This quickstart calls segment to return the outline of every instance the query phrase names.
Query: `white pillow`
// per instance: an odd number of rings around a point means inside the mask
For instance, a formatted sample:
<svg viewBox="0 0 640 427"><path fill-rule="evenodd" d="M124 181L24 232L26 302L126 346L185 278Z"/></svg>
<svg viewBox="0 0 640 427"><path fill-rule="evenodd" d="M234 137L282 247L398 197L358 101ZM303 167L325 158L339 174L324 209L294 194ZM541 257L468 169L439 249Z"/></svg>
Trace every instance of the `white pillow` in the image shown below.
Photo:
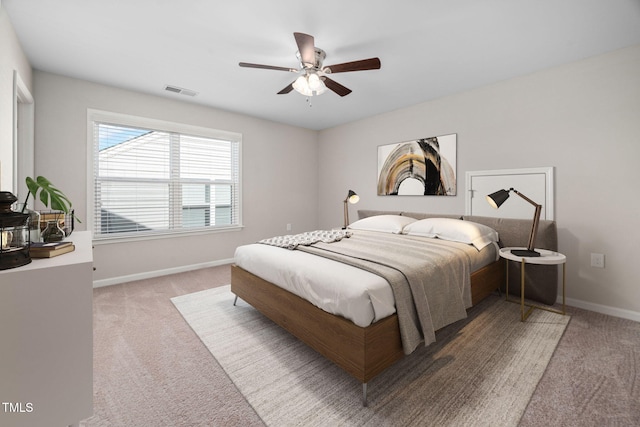
<svg viewBox="0 0 640 427"><path fill-rule="evenodd" d="M348 226L348 229L385 232L397 234L401 234L405 226L418 220L410 217L397 215L376 215L356 221Z"/></svg>
<svg viewBox="0 0 640 427"><path fill-rule="evenodd" d="M480 224L474 222L447 218L428 218L411 223L403 228L403 234L428 237L432 237L474 245L479 251L492 242L498 242L498 233L490 227Z"/></svg>

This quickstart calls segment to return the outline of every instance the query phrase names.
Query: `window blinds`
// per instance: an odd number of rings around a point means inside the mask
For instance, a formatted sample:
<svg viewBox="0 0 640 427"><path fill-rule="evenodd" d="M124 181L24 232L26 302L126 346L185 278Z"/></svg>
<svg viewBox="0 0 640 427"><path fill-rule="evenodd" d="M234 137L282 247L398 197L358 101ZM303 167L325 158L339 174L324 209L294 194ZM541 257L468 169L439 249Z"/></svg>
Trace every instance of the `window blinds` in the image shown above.
<svg viewBox="0 0 640 427"><path fill-rule="evenodd" d="M168 131L147 129L102 122L94 122L94 238L133 235L143 235L208 228L221 228L240 225L239 190L239 141L189 135Z"/></svg>

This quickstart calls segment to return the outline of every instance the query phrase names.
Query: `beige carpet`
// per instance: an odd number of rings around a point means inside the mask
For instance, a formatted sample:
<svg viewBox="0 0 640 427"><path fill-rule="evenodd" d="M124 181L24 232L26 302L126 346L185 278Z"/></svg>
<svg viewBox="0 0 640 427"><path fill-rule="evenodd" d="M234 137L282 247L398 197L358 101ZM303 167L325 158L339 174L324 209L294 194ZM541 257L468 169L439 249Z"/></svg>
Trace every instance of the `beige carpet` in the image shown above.
<svg viewBox="0 0 640 427"><path fill-rule="evenodd" d="M361 384L241 301L233 307L233 295L226 286L172 298L173 303L265 423L272 426L295 425L437 425L441 426L484 425L517 425L569 321L569 317L538 310L534 311L526 323L519 322L519 306L492 297L471 310L468 318L438 332L438 342L427 348L422 348L402 360L369 383L369 407L361 405Z"/></svg>

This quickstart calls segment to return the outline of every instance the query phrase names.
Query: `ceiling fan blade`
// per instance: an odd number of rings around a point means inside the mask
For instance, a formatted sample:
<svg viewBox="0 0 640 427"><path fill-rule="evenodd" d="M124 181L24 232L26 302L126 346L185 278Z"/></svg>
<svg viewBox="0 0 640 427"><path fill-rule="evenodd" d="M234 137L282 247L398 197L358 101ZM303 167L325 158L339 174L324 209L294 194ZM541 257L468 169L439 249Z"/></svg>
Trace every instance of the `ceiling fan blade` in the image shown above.
<svg viewBox="0 0 640 427"><path fill-rule="evenodd" d="M325 67L323 71L332 73L332 74L344 72L359 71L378 69L380 69L381 65L380 59L376 57L357 61L347 62L339 64L332 65Z"/></svg>
<svg viewBox="0 0 640 427"><path fill-rule="evenodd" d="M340 96L343 97L351 93L352 91L344 86L331 79L327 77L322 78L326 87L333 91Z"/></svg>
<svg viewBox="0 0 640 427"><path fill-rule="evenodd" d="M293 82L287 86L277 93L278 94L286 94L290 93L293 89Z"/></svg>
<svg viewBox="0 0 640 427"><path fill-rule="evenodd" d="M253 68L266 69L283 71L292 72L298 72L298 70L290 68L266 65L249 63L244 62L240 62L239 65L241 67Z"/></svg>
<svg viewBox="0 0 640 427"><path fill-rule="evenodd" d="M315 66L315 52L314 37L310 35L302 33L294 32L294 36L297 44L300 55L302 65L306 68L311 68Z"/></svg>

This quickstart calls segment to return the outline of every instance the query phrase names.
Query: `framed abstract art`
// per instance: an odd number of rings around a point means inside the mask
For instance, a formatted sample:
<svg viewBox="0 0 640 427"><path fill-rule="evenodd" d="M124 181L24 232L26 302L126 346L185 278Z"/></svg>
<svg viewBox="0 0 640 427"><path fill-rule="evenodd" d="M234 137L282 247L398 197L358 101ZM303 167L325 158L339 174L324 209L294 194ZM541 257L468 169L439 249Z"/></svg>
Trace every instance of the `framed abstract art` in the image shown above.
<svg viewBox="0 0 640 427"><path fill-rule="evenodd" d="M456 196L456 152L457 134L446 135L424 138L398 143L378 146L378 172L377 195L433 195Z"/></svg>

